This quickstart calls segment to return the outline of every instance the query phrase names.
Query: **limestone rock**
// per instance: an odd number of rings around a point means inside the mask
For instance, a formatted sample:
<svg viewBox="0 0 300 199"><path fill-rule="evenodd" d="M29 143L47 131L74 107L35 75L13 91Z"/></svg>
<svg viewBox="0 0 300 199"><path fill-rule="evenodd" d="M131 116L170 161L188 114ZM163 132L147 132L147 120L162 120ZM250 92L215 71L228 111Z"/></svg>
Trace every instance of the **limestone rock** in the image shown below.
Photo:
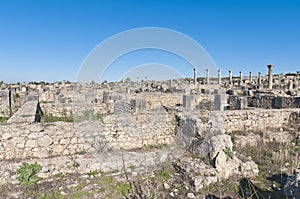
<svg viewBox="0 0 300 199"><path fill-rule="evenodd" d="M27 141L25 145L26 148L34 148L36 145L36 140L27 140Z"/></svg>
<svg viewBox="0 0 300 199"><path fill-rule="evenodd" d="M4 140L7 140L13 137L12 136L10 133L4 133L2 136L3 141Z"/></svg>
<svg viewBox="0 0 300 199"><path fill-rule="evenodd" d="M231 136L224 134L220 135L218 135L211 137L210 142L210 155L211 159L213 159L221 152L227 147L231 152L232 150L233 145L231 140Z"/></svg>
<svg viewBox="0 0 300 199"><path fill-rule="evenodd" d="M248 161L244 163L241 163L241 172L244 177L250 177L258 175L259 171L258 166L255 162L251 161Z"/></svg>
<svg viewBox="0 0 300 199"><path fill-rule="evenodd" d="M193 198L191 199L196 198L194 194L192 193L187 193L187 198Z"/></svg>
<svg viewBox="0 0 300 199"><path fill-rule="evenodd" d="M201 176L196 176L194 179L194 185L196 192L200 191L202 188L209 185L217 182L218 180L219 179L215 176L210 176L205 178Z"/></svg>
<svg viewBox="0 0 300 199"><path fill-rule="evenodd" d="M43 137L38 139L38 145L42 147L46 147L50 146L53 142L50 136L46 135Z"/></svg>
<svg viewBox="0 0 300 199"><path fill-rule="evenodd" d="M60 154L64 151L64 147L61 145L57 145L52 148L54 149L52 149L54 154Z"/></svg>
<svg viewBox="0 0 300 199"><path fill-rule="evenodd" d="M41 120L41 113L42 113L40 105L37 99L33 101L29 101L25 102L22 106L7 122L8 123L27 123L40 122Z"/></svg>
<svg viewBox="0 0 300 199"><path fill-rule="evenodd" d="M170 189L170 185L168 183L164 182L163 185L166 190L169 190Z"/></svg>
<svg viewBox="0 0 300 199"><path fill-rule="evenodd" d="M35 151L33 154L34 157L41 158L45 158L49 156L48 151L44 149L42 149L38 151Z"/></svg>

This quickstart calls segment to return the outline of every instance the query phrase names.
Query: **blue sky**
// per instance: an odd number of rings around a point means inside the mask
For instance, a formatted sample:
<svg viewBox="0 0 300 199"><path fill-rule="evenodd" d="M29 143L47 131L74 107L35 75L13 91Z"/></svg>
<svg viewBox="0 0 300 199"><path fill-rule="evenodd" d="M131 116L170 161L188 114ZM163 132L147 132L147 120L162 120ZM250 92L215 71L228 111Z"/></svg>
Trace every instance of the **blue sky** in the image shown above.
<svg viewBox="0 0 300 199"><path fill-rule="evenodd" d="M300 1L294 0L228 0L224 1L218 0L193 1L183 0L165 1L161 0L141 1L115 1L103 0L99 1L59 0L44 1L36 0L14 0L6 1L0 0L0 79L7 82L28 81L44 81L69 80L74 81L83 61L93 48L103 41L115 34L134 28L149 27L161 27L176 30L194 39L206 49L216 64L223 72L223 76L227 76L229 68L233 70L236 76L240 70L247 74L250 70L256 75L259 71L267 74L267 64L271 63L275 65L274 73L295 72L300 69ZM119 76L114 76L120 66L124 67L127 71L139 64L152 62L171 65L185 76L192 76L192 67L173 54L152 50L147 50L143 52L130 53L129 58L124 57L116 61L115 66L106 71L105 78L109 80L118 80Z"/></svg>

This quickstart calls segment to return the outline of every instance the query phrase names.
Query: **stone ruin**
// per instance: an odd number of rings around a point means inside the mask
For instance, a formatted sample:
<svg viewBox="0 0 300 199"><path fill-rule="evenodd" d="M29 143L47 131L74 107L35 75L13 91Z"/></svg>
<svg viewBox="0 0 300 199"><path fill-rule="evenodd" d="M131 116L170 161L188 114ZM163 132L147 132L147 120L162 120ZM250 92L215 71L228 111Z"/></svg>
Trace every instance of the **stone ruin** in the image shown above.
<svg viewBox="0 0 300 199"><path fill-rule="evenodd" d="M231 70L228 78L222 78L220 69L217 78L210 78L208 69L205 77L198 79L196 70L193 79L187 78L164 81L122 82L96 84L57 82L53 84L35 85L35 84L11 86L0 92L1 114L12 115L5 125L0 125L0 159L4 161L15 159L39 158L42 163L53 164L46 161L48 157L58 156L52 160L66 163L69 159L60 155L71 156L81 165L78 170L82 173L92 170L112 171L123 167L121 156L127 160L126 164L135 165L143 170L149 165L154 165L182 155L181 149L186 149L201 155L207 155L210 160L214 162L213 168L199 162L183 159L174 163L177 168L185 170L191 169L190 164L194 165L193 169L207 173L207 176L189 176L197 190L212 183L238 173L244 176L257 175L257 166L252 160L242 161L235 157L228 159L225 150L233 151L231 139L225 132L231 132L239 130L258 130L286 125L291 114L299 112L300 105L299 86L298 82L300 75L291 76L287 75L272 75L273 66L268 66L269 70L268 76L255 76L249 73L249 77L243 76L242 70L239 77L234 77ZM102 116L97 120L89 119L74 123L56 122L45 125L42 119L42 115L50 115L54 117L74 117L77 113L82 114L86 111ZM155 156L156 151L151 151L143 156L138 152L148 145L155 146L164 146L166 150ZM59 166L55 165L58 171L73 172L64 165ZM77 155L83 151L89 152L90 157ZM178 140L182 144L178 151L175 146ZM5 174L1 182L11 180ZM104 150L106 159L100 159ZM55 174L54 170L50 171L49 175ZM141 161L146 155L147 161Z"/></svg>
<svg viewBox="0 0 300 199"><path fill-rule="evenodd" d="M34 100L30 101L27 101L12 117L11 116L7 122L8 123L26 123L41 122L43 113L38 100Z"/></svg>
<svg viewBox="0 0 300 199"><path fill-rule="evenodd" d="M14 109L14 100L12 94L10 90L0 90L0 116L7 117L11 116L12 113Z"/></svg>

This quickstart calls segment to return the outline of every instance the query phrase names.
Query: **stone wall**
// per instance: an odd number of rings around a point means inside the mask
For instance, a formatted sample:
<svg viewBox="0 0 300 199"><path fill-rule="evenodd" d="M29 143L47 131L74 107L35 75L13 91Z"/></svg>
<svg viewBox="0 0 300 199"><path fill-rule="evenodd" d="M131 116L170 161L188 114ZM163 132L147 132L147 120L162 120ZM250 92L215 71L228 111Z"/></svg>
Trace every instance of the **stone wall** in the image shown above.
<svg viewBox="0 0 300 199"><path fill-rule="evenodd" d="M95 113L105 114L113 112L113 105L111 101L110 103L106 103L90 104L62 104L44 103L40 103L41 109L42 109L44 114L47 115L57 116L58 117L71 116L78 113L83 112L87 110L91 110Z"/></svg>
<svg viewBox="0 0 300 199"><path fill-rule="evenodd" d="M86 121L79 123L69 123L59 122L44 124L34 123L30 124L26 123L19 124L11 123L13 124L0 125L0 160L11 159L23 159L31 157L41 158L79 153L83 151L92 152L101 152L102 150L119 149L131 149L141 148L145 145L152 145L167 144L171 142L175 131L175 123L173 117L162 110L157 110L159 111L141 114L108 115L101 121Z"/></svg>
<svg viewBox="0 0 300 199"><path fill-rule="evenodd" d="M123 149L130 150L142 148L145 145L154 145L167 144L173 141L176 130L176 120L173 114L168 113L161 109L157 109L143 113L135 114L129 114L107 115L102 120L96 121L86 121L78 123L67 123L61 122L42 124L33 123L29 124L24 123L18 124L14 123L10 124L0 125L0 160L9 159L35 157L39 158L79 153L83 151L88 151L92 152L113 149ZM263 130L269 128L280 128L288 124L293 115L300 115L300 109L256 109L252 110L240 110L218 111L212 112L211 118L218 114L219 120L223 123L224 131L229 132L243 130Z"/></svg>
<svg viewBox="0 0 300 199"><path fill-rule="evenodd" d="M260 97L248 97L248 106L251 107L268 109L272 109L291 108L300 108L300 97L285 97L267 96L262 96Z"/></svg>
<svg viewBox="0 0 300 199"><path fill-rule="evenodd" d="M269 128L280 128L284 125L288 125L290 117L292 113L299 113L300 109L256 109L252 110L231 110L223 112L224 126L224 130L228 132L243 130L261 130Z"/></svg>
<svg viewBox="0 0 300 199"><path fill-rule="evenodd" d="M161 107L162 104L166 106L174 106L177 104L182 103L182 94L157 93L145 93L141 94L132 94L132 96L126 98L124 95L125 100L119 99L114 99L116 100L110 99L106 100L104 104L100 99L97 103L86 103L84 99L81 103L77 103L73 102L69 103L51 103L53 102L45 103L43 100L40 104L43 111L46 115L51 115L61 117L66 116L70 116L75 113L82 112L85 110L93 110L94 113L98 113L103 114L112 113L116 110L116 112L120 112L119 109L126 108L122 105L126 101L130 102L131 100L138 102L145 101L146 104L144 105L146 109L155 109ZM135 110L135 107L130 108ZM126 111L120 111L125 113ZM123 96L118 96L121 98ZM116 104L116 109L114 107ZM131 110L127 112L132 112Z"/></svg>

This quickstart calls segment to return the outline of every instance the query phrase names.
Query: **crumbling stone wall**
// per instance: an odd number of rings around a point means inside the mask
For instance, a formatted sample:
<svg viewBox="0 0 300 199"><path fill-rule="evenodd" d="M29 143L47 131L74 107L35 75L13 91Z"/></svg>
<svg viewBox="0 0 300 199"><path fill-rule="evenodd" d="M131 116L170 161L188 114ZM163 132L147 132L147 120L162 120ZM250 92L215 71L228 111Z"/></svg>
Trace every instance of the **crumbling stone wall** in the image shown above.
<svg viewBox="0 0 300 199"><path fill-rule="evenodd" d="M288 125L291 114L299 113L300 109L255 109L253 110L232 110L223 112L224 126L225 131L229 132L243 130L263 130L269 128L280 128L284 125Z"/></svg>
<svg viewBox="0 0 300 199"><path fill-rule="evenodd" d="M249 107L262 108L267 109L271 109L290 108L300 108L300 97L287 97L265 96L262 96L258 97L248 97L248 103Z"/></svg>
<svg viewBox="0 0 300 199"><path fill-rule="evenodd" d="M33 157L41 158L79 153L83 151L92 152L99 152L109 149L131 149L141 148L145 145L151 145L168 144L173 140L176 125L173 117L162 110L150 113L138 114L110 115L105 117L102 121L86 121L79 123L72 123L58 122L45 124L35 123L23 123L19 124L13 123L12 124L0 125L0 160L21 158L22 159Z"/></svg>

